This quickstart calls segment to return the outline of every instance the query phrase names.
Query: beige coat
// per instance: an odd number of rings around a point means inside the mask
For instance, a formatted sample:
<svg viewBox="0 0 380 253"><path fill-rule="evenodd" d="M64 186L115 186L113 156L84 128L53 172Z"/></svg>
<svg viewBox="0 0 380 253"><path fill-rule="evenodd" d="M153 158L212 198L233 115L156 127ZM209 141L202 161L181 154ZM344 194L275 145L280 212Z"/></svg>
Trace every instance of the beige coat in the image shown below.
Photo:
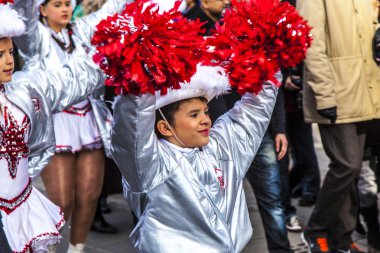
<svg viewBox="0 0 380 253"><path fill-rule="evenodd" d="M378 9L376 0L297 0L297 8L302 16L306 18L312 27L313 43L307 54L305 62L304 83L304 113L306 121L326 124L330 121L318 115L316 110L337 106L337 112L338 116L337 123L347 123L364 121L380 117L380 69L372 58L372 41L375 29L379 26L377 21Z"/></svg>

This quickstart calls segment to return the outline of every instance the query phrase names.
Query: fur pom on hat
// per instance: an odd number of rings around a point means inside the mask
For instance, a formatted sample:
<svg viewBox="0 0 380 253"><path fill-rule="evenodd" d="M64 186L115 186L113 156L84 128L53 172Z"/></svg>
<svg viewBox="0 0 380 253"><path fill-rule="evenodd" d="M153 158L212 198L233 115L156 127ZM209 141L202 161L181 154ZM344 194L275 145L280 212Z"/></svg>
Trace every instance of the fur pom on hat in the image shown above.
<svg viewBox="0 0 380 253"><path fill-rule="evenodd" d="M222 67L216 66L205 66L198 64L196 72L191 78L190 82L180 83L181 89L169 89L165 95L161 95L159 91L156 92L156 110L161 108L167 105L181 100L198 97L205 97L209 101L216 96L227 93L230 89L228 77Z"/></svg>
<svg viewBox="0 0 380 253"><path fill-rule="evenodd" d="M15 10L11 9L9 5L6 5L0 4L0 38L9 37L15 37L19 36L24 33L25 29L25 25Z"/></svg>

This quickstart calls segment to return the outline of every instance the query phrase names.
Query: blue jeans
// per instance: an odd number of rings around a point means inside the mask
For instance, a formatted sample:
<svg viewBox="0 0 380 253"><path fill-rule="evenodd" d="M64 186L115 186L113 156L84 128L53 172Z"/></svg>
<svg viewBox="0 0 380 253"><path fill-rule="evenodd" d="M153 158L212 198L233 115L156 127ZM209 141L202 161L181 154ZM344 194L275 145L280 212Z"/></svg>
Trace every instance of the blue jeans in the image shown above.
<svg viewBox="0 0 380 253"><path fill-rule="evenodd" d="M292 252L287 234L286 223L285 218L284 209L281 203L281 187L280 168L276 156L274 141L273 137L267 132L264 137L254 160L246 175L246 177L252 186L257 202L264 228L269 252L273 253Z"/></svg>

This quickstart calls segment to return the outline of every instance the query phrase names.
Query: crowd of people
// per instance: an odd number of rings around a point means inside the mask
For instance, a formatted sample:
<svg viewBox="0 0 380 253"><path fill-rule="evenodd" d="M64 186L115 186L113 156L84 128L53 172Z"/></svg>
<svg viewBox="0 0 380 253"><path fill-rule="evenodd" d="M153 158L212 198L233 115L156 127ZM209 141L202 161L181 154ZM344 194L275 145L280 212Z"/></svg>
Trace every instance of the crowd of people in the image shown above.
<svg viewBox="0 0 380 253"><path fill-rule="evenodd" d="M228 72L222 67L197 64L192 75L178 83L178 88L159 93L128 91L124 83L114 87L109 83L118 81L107 76L94 62L99 56L93 37L99 22L139 1L122 0L0 0L0 186L0 253L56 252L61 238L60 232L64 226L70 226L70 242L66 253L84 253L89 230L104 233L118 233L117 228L107 222L102 214L108 211L107 194L122 193L133 213L135 227L130 238L137 252L196 252L241 252L253 234L242 183L246 178L255 194L270 253L294 252L289 241L288 232L299 232L310 253L363 252L353 241L352 232L361 229L363 219L370 253L380 253L380 229L378 199L380 175L380 0L343 1L337 0L286 0L312 28L312 42L303 61L292 67L281 67L274 76L261 84L262 90L256 94L230 89ZM177 6L187 20L201 21L200 38L212 37L218 27L223 26L225 11L234 6L230 0L186 0ZM324 150L330 161L326 176L322 180L313 141L312 123L317 123ZM313 210L307 224L301 224L290 198L299 198L298 206L308 206ZM158 88L161 81L153 66L145 63L143 67ZM46 196L33 186L32 180L41 176L46 190ZM174 0L151 0L163 9L174 6ZM115 59L109 58L97 62L103 70ZM199 46L179 69L183 71L188 61L195 57ZM141 77L132 73L131 80L137 84ZM129 13L139 8L137 3ZM247 4L257 1L247 0ZM179 72L172 75L178 78Z"/></svg>

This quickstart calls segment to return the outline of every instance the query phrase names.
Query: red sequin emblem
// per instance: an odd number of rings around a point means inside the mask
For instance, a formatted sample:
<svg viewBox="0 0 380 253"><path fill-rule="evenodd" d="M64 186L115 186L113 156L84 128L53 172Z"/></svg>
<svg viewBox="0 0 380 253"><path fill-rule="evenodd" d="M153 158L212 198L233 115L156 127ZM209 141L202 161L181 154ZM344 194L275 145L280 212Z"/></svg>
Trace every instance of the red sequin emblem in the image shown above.
<svg viewBox="0 0 380 253"><path fill-rule="evenodd" d="M11 177L15 179L17 172L17 167L20 159L28 157L29 153L28 147L24 140L25 134L30 122L26 115L21 125L19 126L13 116L8 112L8 108L4 106L4 117L5 123L3 126L0 122L0 159L6 159L8 163L8 169Z"/></svg>

